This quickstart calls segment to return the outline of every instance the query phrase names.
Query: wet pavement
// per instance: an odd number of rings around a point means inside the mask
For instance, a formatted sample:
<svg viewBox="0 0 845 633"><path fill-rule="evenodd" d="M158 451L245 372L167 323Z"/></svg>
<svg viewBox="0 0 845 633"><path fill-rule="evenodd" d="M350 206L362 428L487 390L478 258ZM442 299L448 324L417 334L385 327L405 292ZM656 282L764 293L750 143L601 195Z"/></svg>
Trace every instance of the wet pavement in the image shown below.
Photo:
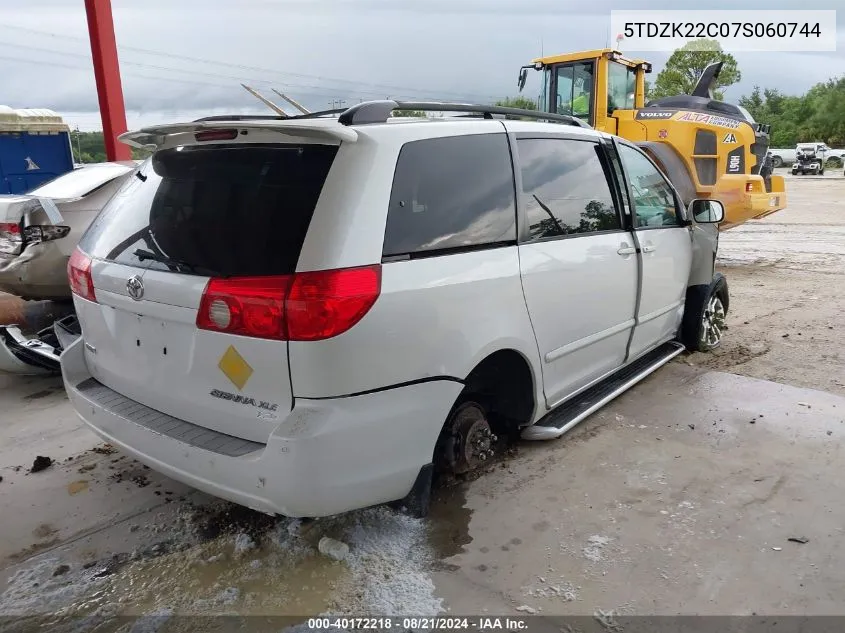
<svg viewBox="0 0 845 633"><path fill-rule="evenodd" d="M0 512L4 537L0 554L0 613L11 615L49 611L67 618L90 614L215 613L306 615L327 611L403 615L448 609L454 613L515 613L523 605L544 614L643 613L840 613L845 574L837 555L845 544L843 494L845 397L672 363L557 442L519 445L517 454L495 464L477 480L438 490L429 520L414 520L382 507L311 522L272 518L219 502L181 486L102 446L77 422L53 381L13 377L0 392L4 411L12 403L13 424L4 423L0 454ZM349 544L349 558L339 563L319 553L318 542L325 535ZM50 456L55 464L40 473L27 473L35 454ZM807 544L791 542L790 537L807 537Z"/></svg>
<svg viewBox="0 0 845 633"><path fill-rule="evenodd" d="M845 544L843 496L845 397L808 387L845 379L832 341L800 341L806 336L836 336L833 312L805 322L802 315L841 299L839 233L840 226L845 180L826 191L810 180L790 189L791 209L723 235L724 255L741 291L725 347L736 337L748 349L759 343L767 350L728 369L738 373L774 354L777 368L776 382L714 370L687 357L671 363L557 441L521 444L476 479L438 489L428 520L414 520L382 507L310 522L272 518L214 500L153 472L99 442L72 413L58 378L0 377L0 615L52 614L52 626L78 623L78 616L209 614L224 613L307 616L325 612L368 614L584 614L842 614L845 571L838 563ZM789 296L790 328L774 314L770 294L751 302L750 295L769 288ZM349 555L340 563L318 552L321 538L332 537L349 545ZM793 267L787 239L777 243L780 230L793 231L799 265ZM802 363L823 368L802 386L788 386L801 381ZM54 460L47 469L28 472L38 455Z"/></svg>

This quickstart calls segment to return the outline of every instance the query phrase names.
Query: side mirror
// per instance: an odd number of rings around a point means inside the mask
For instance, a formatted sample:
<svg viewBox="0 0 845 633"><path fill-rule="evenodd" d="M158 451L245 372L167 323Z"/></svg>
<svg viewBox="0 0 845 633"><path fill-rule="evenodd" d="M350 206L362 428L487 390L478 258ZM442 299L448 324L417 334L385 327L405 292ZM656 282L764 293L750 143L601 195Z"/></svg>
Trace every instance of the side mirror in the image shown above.
<svg viewBox="0 0 845 633"><path fill-rule="evenodd" d="M521 68L518 78L518 89L521 93L527 81L527 68Z"/></svg>
<svg viewBox="0 0 845 633"><path fill-rule="evenodd" d="M716 224L722 222L724 218L724 206L720 201L708 199L693 199L688 206L688 215L694 219L696 223L705 224Z"/></svg>

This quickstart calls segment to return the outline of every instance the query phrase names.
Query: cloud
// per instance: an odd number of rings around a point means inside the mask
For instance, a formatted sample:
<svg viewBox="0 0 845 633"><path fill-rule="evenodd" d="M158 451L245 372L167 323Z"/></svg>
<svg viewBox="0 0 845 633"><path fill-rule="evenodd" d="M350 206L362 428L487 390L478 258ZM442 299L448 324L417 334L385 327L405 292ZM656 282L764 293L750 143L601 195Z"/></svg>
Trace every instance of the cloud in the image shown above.
<svg viewBox="0 0 845 633"><path fill-rule="evenodd" d="M678 8L676 3L655 0L571 2L556 0L259 0L237 3L226 0L144 0L112 0L126 105L133 117L161 111L170 115L215 109L264 110L239 84L245 82L272 96L269 87L276 87L312 108L326 108L339 98L348 104L373 98L440 99L487 102L516 93L517 68L539 54L598 48L611 42L609 9ZM62 112L97 112L97 102L83 4L76 0L34 0L5 8L0 30L0 62L4 69L4 101L14 107L49 107ZM736 53L743 76L742 83L727 90L727 99L735 100L758 84L797 94L845 69L845 43L836 54ZM795 8L791 2L747 0L741 8L766 10ZM735 0L712 0L707 9L737 8ZM658 72L669 54L647 54ZM840 0L821 0L813 8L836 8ZM532 97L537 91L536 76L525 90ZM845 31L845 12L840 12L840 29Z"/></svg>

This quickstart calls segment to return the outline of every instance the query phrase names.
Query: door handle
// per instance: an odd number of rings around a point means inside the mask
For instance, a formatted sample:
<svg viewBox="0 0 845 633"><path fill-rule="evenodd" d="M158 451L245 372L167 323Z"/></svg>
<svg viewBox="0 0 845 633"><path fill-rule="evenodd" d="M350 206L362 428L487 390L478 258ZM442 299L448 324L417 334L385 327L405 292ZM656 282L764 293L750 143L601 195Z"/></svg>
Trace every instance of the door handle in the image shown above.
<svg viewBox="0 0 845 633"><path fill-rule="evenodd" d="M652 252L656 250L656 247L653 245L644 245L641 250L645 253Z"/></svg>
<svg viewBox="0 0 845 633"><path fill-rule="evenodd" d="M624 256L631 255L636 253L636 247L629 247L625 242L617 251L618 254Z"/></svg>

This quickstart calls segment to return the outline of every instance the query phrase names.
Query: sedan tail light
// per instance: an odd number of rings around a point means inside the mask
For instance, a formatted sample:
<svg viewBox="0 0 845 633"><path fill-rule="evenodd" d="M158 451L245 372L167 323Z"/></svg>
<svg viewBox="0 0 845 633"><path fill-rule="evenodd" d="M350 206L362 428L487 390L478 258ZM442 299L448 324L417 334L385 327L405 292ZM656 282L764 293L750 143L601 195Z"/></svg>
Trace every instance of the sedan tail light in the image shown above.
<svg viewBox="0 0 845 633"><path fill-rule="evenodd" d="M63 238L70 233L71 228L67 226L47 225L31 225L24 228L24 235L28 243L33 242L44 242Z"/></svg>
<svg viewBox="0 0 845 633"><path fill-rule="evenodd" d="M68 263L67 269L70 286L73 293L92 302L96 302L96 298L91 271L91 258L77 247L73 252Z"/></svg>
<svg viewBox="0 0 845 633"><path fill-rule="evenodd" d="M331 338L347 331L360 321L373 305L380 294L381 268L376 266L300 273L289 275L268 277L214 278L210 280L201 300L196 322L198 328L260 338L296 341L313 341Z"/></svg>
<svg viewBox="0 0 845 633"><path fill-rule="evenodd" d="M0 223L0 237L11 241L22 242L23 240L19 223Z"/></svg>

